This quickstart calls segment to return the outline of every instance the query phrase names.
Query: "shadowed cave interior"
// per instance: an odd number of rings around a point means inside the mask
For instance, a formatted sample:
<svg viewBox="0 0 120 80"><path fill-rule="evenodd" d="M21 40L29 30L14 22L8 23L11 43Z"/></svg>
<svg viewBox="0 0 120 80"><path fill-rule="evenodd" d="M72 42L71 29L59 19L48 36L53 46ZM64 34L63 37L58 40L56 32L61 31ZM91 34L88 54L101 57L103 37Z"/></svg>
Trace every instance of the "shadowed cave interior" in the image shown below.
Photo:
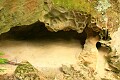
<svg viewBox="0 0 120 80"><path fill-rule="evenodd" d="M9 31L6 33L1 34L0 39L3 40L9 39L20 40L43 40L43 41L47 40L52 41L50 40L62 39L68 41L74 39L75 39L79 40L81 45L83 46L85 43L85 39L86 41L87 35L85 31L84 31L81 33L77 33L77 32L73 30L67 31L61 31L63 30L56 32L51 32L46 29L48 28L46 28L44 23L38 21L30 25L18 26L11 28L10 31Z"/></svg>
<svg viewBox="0 0 120 80"><path fill-rule="evenodd" d="M13 61L22 62L20 61L26 60L28 61L35 66L39 68L42 67L60 67L62 63L63 64L67 65L71 64L75 64L78 56L84 46L83 46L87 37L87 33L84 31L80 34L73 30L67 31L63 31L63 30L56 32L51 32L46 28L44 23L38 21L30 25L18 26L11 28L8 32L1 34L0 39L1 42L0 47L0 51L4 52L6 54L3 57Z"/></svg>
<svg viewBox="0 0 120 80"><path fill-rule="evenodd" d="M86 27L82 33L76 33L78 32L73 30L67 31L63 31L63 30L56 32L51 32L46 28L44 23L38 21L35 23L30 25L18 26L11 28L7 33L3 33L0 37L1 44L0 45L0 51L4 52L6 55L3 57L10 60L14 60L18 62L20 62L24 60L26 60L33 64L35 66L39 68L40 67L60 67L62 63L63 64L67 65L71 64L75 64L80 52L81 52L84 47L84 46L86 39L87 38L91 36L92 37L94 37L99 34L96 34L96 32L92 31L92 29ZM100 47L99 42L98 44L97 42L96 47ZM91 32L92 34L92 35L90 34Z"/></svg>

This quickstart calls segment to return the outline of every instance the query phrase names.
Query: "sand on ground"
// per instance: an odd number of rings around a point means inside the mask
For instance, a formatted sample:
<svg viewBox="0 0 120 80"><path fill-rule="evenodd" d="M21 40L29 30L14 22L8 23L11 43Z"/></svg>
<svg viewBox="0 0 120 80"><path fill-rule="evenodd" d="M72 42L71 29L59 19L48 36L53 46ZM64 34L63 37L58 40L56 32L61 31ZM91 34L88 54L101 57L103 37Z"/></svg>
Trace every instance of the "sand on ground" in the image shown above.
<svg viewBox="0 0 120 80"><path fill-rule="evenodd" d="M28 61L38 69L45 67L52 68L57 68L62 66L62 64L67 65L76 64L77 60L77 57L81 51L82 50L79 40L69 40L69 41L61 39L57 39L59 40L45 40L41 41L37 40L24 40L20 41L14 40L1 40L0 43L0 51L5 53L5 55L0 57L5 58L6 58L12 61L19 62L24 61L22 60L26 60ZM2 67L6 69L7 73L14 71L15 67L16 66L8 65L0 65Z"/></svg>

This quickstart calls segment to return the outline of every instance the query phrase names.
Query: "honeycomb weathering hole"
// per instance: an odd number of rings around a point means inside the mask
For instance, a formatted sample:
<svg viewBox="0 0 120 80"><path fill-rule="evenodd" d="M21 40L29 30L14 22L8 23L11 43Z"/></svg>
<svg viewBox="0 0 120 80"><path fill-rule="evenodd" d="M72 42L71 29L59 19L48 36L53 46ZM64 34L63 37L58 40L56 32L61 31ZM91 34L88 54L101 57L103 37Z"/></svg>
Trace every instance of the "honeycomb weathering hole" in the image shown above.
<svg viewBox="0 0 120 80"><path fill-rule="evenodd" d="M96 43L96 47L98 50L101 46L101 43L99 42Z"/></svg>
<svg viewBox="0 0 120 80"><path fill-rule="evenodd" d="M72 64L76 64L77 57L81 51L87 37L87 35L84 30L83 33L80 34L75 31L72 30L68 31L64 31L52 32L48 31L44 24L45 23L37 22L36 23L26 26L19 26L11 28L11 29L9 32L5 33L0 36L1 42L0 47L0 51L7 53L2 57L4 57L10 60L17 60L17 62L19 62L23 60L27 60L35 66L38 67L59 67L63 64L68 65Z"/></svg>

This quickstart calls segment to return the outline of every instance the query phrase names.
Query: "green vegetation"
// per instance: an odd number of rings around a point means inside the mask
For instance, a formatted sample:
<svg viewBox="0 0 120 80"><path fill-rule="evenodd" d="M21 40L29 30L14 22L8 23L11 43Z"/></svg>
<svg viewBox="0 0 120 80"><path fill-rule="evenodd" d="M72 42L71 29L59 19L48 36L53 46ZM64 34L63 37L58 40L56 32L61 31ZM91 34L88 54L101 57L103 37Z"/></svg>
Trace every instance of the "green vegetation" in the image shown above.
<svg viewBox="0 0 120 80"><path fill-rule="evenodd" d="M96 13L95 9L94 8L97 4L96 5L97 1L94 1L90 2L87 0L53 0L53 4L57 6L61 6L66 8L67 9L72 10L70 9L74 10L83 11L88 13L92 13L90 14L95 13Z"/></svg>
<svg viewBox="0 0 120 80"><path fill-rule="evenodd" d="M8 60L3 58L0 58L0 64L4 64L8 62ZM0 52L0 56L3 55L5 54L2 52Z"/></svg>
<svg viewBox="0 0 120 80"><path fill-rule="evenodd" d="M5 64L9 61L7 59L1 58L0 59L0 64Z"/></svg>
<svg viewBox="0 0 120 80"><path fill-rule="evenodd" d="M7 59L1 58L0 59L0 64L5 64L9 61ZM5 69L1 69L0 67L0 72L4 72ZM3 55L5 54L2 52L0 52L0 56Z"/></svg>

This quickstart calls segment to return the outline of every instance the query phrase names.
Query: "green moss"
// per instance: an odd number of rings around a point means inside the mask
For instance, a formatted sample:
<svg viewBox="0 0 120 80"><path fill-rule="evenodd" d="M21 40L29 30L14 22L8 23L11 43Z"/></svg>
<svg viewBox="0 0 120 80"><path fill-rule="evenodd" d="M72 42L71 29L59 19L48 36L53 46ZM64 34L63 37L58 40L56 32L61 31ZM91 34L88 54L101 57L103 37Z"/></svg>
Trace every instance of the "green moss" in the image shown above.
<svg viewBox="0 0 120 80"><path fill-rule="evenodd" d="M94 8L96 4L96 1L88 2L90 1L84 0L53 0L54 5L56 6L60 6L64 7L69 10L72 10L70 9L74 10L83 11L89 13L95 12L95 9Z"/></svg>
<svg viewBox="0 0 120 80"><path fill-rule="evenodd" d="M0 3L0 21L1 19L0 24L0 34L4 33L10 30L11 27L25 25L29 25L37 21L38 21L39 17L42 13L41 14L43 7L42 9L43 5L43 0L37 0L37 3L36 0L29 0L31 1L25 0L13 0L15 1L9 0L3 0L3 1L1 0Z"/></svg>

